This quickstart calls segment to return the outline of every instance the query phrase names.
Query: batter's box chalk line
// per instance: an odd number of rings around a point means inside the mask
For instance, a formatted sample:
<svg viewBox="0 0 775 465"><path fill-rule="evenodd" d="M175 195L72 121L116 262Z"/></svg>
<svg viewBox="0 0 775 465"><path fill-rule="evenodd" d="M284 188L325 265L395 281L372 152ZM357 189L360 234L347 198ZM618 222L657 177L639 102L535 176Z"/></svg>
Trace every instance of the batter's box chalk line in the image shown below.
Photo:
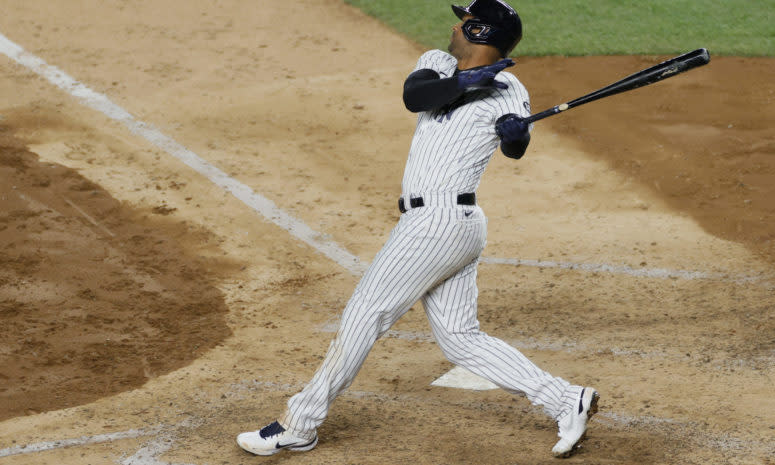
<svg viewBox="0 0 775 465"><path fill-rule="evenodd" d="M163 431L163 427L156 427L145 429L132 429L121 432L102 434L62 440L43 442L32 444L12 447L4 449L0 449L0 458L23 454L38 453L56 449L118 441L125 439L132 439L159 434Z"/></svg>

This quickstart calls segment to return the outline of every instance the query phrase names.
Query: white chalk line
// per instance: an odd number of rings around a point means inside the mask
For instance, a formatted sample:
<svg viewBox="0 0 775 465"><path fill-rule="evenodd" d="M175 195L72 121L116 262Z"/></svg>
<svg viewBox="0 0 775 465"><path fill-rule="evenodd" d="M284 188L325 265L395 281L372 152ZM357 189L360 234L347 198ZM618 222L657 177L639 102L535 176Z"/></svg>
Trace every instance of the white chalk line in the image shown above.
<svg viewBox="0 0 775 465"><path fill-rule="evenodd" d="M157 434L163 429L160 427L146 429L131 429L126 431L88 436L84 436L77 438L54 441L42 442L33 444L10 447L11 448L0 449L0 458L23 454L37 453L55 449L78 446L82 446L126 439L130 439Z"/></svg>
<svg viewBox="0 0 775 465"><path fill-rule="evenodd" d="M0 33L0 51L17 63L44 78L77 99L84 105L100 112L109 118L124 125L130 131L183 162L188 166L237 198L270 221L320 252L354 274L361 274L366 270L359 258L289 214L277 207L275 203L255 192L248 186L230 177L224 172L163 133L152 125L138 120L103 94L97 93L56 67L49 65L43 60L29 53Z"/></svg>
<svg viewBox="0 0 775 465"><path fill-rule="evenodd" d="M145 444L131 456L121 461L120 465L179 465L159 460L160 456L170 450L174 444L174 435L163 434Z"/></svg>
<svg viewBox="0 0 775 465"><path fill-rule="evenodd" d="M190 463L186 464L182 463L173 463L160 460L159 457L171 449L175 444L179 430L194 428L201 425L205 421L198 419L188 419L171 428L167 428L161 433L146 443L132 455L121 461L119 465L195 465Z"/></svg>
<svg viewBox="0 0 775 465"><path fill-rule="evenodd" d="M120 462L121 465L194 465L192 464L174 464L159 460L158 457L165 453L173 447L177 435L176 430L195 427L195 423L185 422L170 428L161 426L149 429L134 429L126 431L74 438L55 441L42 442L2 449L0 449L0 458L36 453L65 448L91 445L128 439L134 439L147 436L156 436L151 440L147 442L133 454Z"/></svg>
<svg viewBox="0 0 775 465"><path fill-rule="evenodd" d="M71 201L65 197L62 197L64 201L78 212L92 224L100 229L111 237L115 237L115 234L114 234L101 224L99 223L79 207Z"/></svg>
<svg viewBox="0 0 775 465"><path fill-rule="evenodd" d="M43 452L56 449L90 445L149 436L155 437L147 442L132 455L122 460L120 465L185 465L183 464L172 464L158 460L159 456L171 449L180 430L193 428L200 425L203 421L188 419L174 426L157 426L152 428L138 429L132 429L125 431L53 441L42 442L0 449L0 458L12 456Z"/></svg>
<svg viewBox="0 0 775 465"><path fill-rule="evenodd" d="M622 265L587 263L562 262L526 259L482 257L481 262L485 264L523 266L541 268L551 268L580 271L594 273L604 273L656 279L712 280L717 281L725 281L742 284L758 282L768 277L761 275L757 276L737 275L726 273L715 273L685 270L675 270L659 268L638 268Z"/></svg>
<svg viewBox="0 0 775 465"><path fill-rule="evenodd" d="M521 339L503 339L506 343L519 350L535 350L589 355L604 354L619 357L634 357L642 359L662 360L683 363L705 363L706 354L700 354L670 353L665 351L653 350L649 351L629 348L590 346L574 341L543 340L532 337L528 337ZM775 364L775 356L767 356L761 355L754 358L746 359L723 357L708 363L708 367L719 370L723 370L756 367L768 364ZM432 333L428 331L390 330L385 333L383 337L415 342L432 343L436 342ZM340 318L336 315L318 327L317 331L325 333L336 333L339 327ZM441 379L457 379L454 372L458 369L454 368L433 382L441 382L448 387L466 388L464 384L447 383ZM481 380L477 380L472 386L481 384ZM481 389L472 387L475 391ZM492 384L493 389L498 387Z"/></svg>
<svg viewBox="0 0 775 465"><path fill-rule="evenodd" d="M255 192L248 186L230 177L224 172L163 133L152 125L138 120L103 94L97 93L56 67L48 64L40 58L29 53L0 33L0 51L15 62L44 78L77 99L84 105L98 111L111 119L124 125L130 132L143 138L158 148L173 156L223 189L231 194L271 222L287 231L294 237L309 245L355 275L360 275L365 271L367 264L345 249L311 228L303 222L277 207L275 203ZM561 263L514 259L483 258L484 263L571 269L658 278L671 277L686 279L709 279L707 273L682 271L633 269L628 267L605 265ZM131 432L70 440L41 443L43 447L55 448L88 443L93 440L111 441ZM145 457L141 454L132 464L152 465L158 463L154 456ZM743 277L730 279L734 281L750 279ZM2 451L17 450L11 448Z"/></svg>

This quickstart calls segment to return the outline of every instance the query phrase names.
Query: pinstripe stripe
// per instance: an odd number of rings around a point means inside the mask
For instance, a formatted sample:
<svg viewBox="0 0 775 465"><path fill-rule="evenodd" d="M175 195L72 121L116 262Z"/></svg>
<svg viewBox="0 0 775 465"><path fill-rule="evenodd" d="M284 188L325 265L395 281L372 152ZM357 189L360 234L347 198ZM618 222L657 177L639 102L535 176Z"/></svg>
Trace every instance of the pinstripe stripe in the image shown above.
<svg viewBox="0 0 775 465"><path fill-rule="evenodd" d="M407 206L411 197L423 196L425 206L404 213L357 286L343 311L340 326L322 364L305 388L289 400L286 412L280 423L291 433L302 438L312 439L318 426L323 422L334 399L351 384L375 342L417 301L422 301L435 338L448 359L512 393L522 393L534 404L542 406L551 417L559 418L573 407L582 389L540 369L515 348L481 331L477 316L476 266L486 242L486 219L480 207L456 205L456 194L476 191L484 171L499 142L494 129L495 120L506 113L529 114L528 93L515 76L502 71L497 78L509 84L508 89L470 92L460 105L448 111L430 111L420 113L408 157L402 183L402 195ZM435 49L420 56L415 70L429 68L444 76L452 76L458 62L448 54Z"/></svg>

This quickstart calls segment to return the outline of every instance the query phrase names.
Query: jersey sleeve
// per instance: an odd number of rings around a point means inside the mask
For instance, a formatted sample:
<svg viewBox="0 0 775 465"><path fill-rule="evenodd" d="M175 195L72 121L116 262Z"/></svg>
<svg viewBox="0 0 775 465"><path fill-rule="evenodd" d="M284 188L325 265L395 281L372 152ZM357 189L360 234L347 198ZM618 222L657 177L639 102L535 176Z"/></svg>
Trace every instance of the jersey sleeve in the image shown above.
<svg viewBox="0 0 775 465"><path fill-rule="evenodd" d="M413 71L413 72L422 69L430 69L436 71L442 78L451 77L457 66L457 60L449 54L440 50L430 50L421 55Z"/></svg>
<svg viewBox="0 0 775 465"><path fill-rule="evenodd" d="M507 89L500 89L491 96L488 100L490 111L489 115L492 123L492 135L497 138L498 136L495 127L499 118L510 114L514 114L520 117L526 117L531 114L531 110L528 92L522 83L512 73L502 72L497 75L496 79L509 85ZM528 133L526 138L508 143L501 141L501 147L503 154L510 158L519 159L523 156L530 141L530 132L533 128L532 122L528 127Z"/></svg>
<svg viewBox="0 0 775 465"><path fill-rule="evenodd" d="M531 114L530 97L525 87L513 74L506 72L502 72L497 75L496 79L508 84L509 88L499 90L494 107L495 112L494 116L495 120L506 114L515 114L521 117L526 117Z"/></svg>

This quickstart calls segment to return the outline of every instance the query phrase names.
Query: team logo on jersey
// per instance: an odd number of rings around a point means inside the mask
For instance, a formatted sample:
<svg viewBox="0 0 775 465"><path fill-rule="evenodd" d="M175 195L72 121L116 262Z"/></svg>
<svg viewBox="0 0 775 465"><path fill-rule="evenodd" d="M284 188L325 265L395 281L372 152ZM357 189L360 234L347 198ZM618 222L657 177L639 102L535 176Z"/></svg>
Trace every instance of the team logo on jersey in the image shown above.
<svg viewBox="0 0 775 465"><path fill-rule="evenodd" d="M450 120L454 111L461 107L477 100L479 100L489 96L490 92L484 89L480 90L469 91L459 97L454 101L436 110L432 113L432 117L439 123L443 123L445 119Z"/></svg>
<svg viewBox="0 0 775 465"><path fill-rule="evenodd" d="M531 113L531 107L529 102L528 101L524 101L523 104L523 106L528 113Z"/></svg>

